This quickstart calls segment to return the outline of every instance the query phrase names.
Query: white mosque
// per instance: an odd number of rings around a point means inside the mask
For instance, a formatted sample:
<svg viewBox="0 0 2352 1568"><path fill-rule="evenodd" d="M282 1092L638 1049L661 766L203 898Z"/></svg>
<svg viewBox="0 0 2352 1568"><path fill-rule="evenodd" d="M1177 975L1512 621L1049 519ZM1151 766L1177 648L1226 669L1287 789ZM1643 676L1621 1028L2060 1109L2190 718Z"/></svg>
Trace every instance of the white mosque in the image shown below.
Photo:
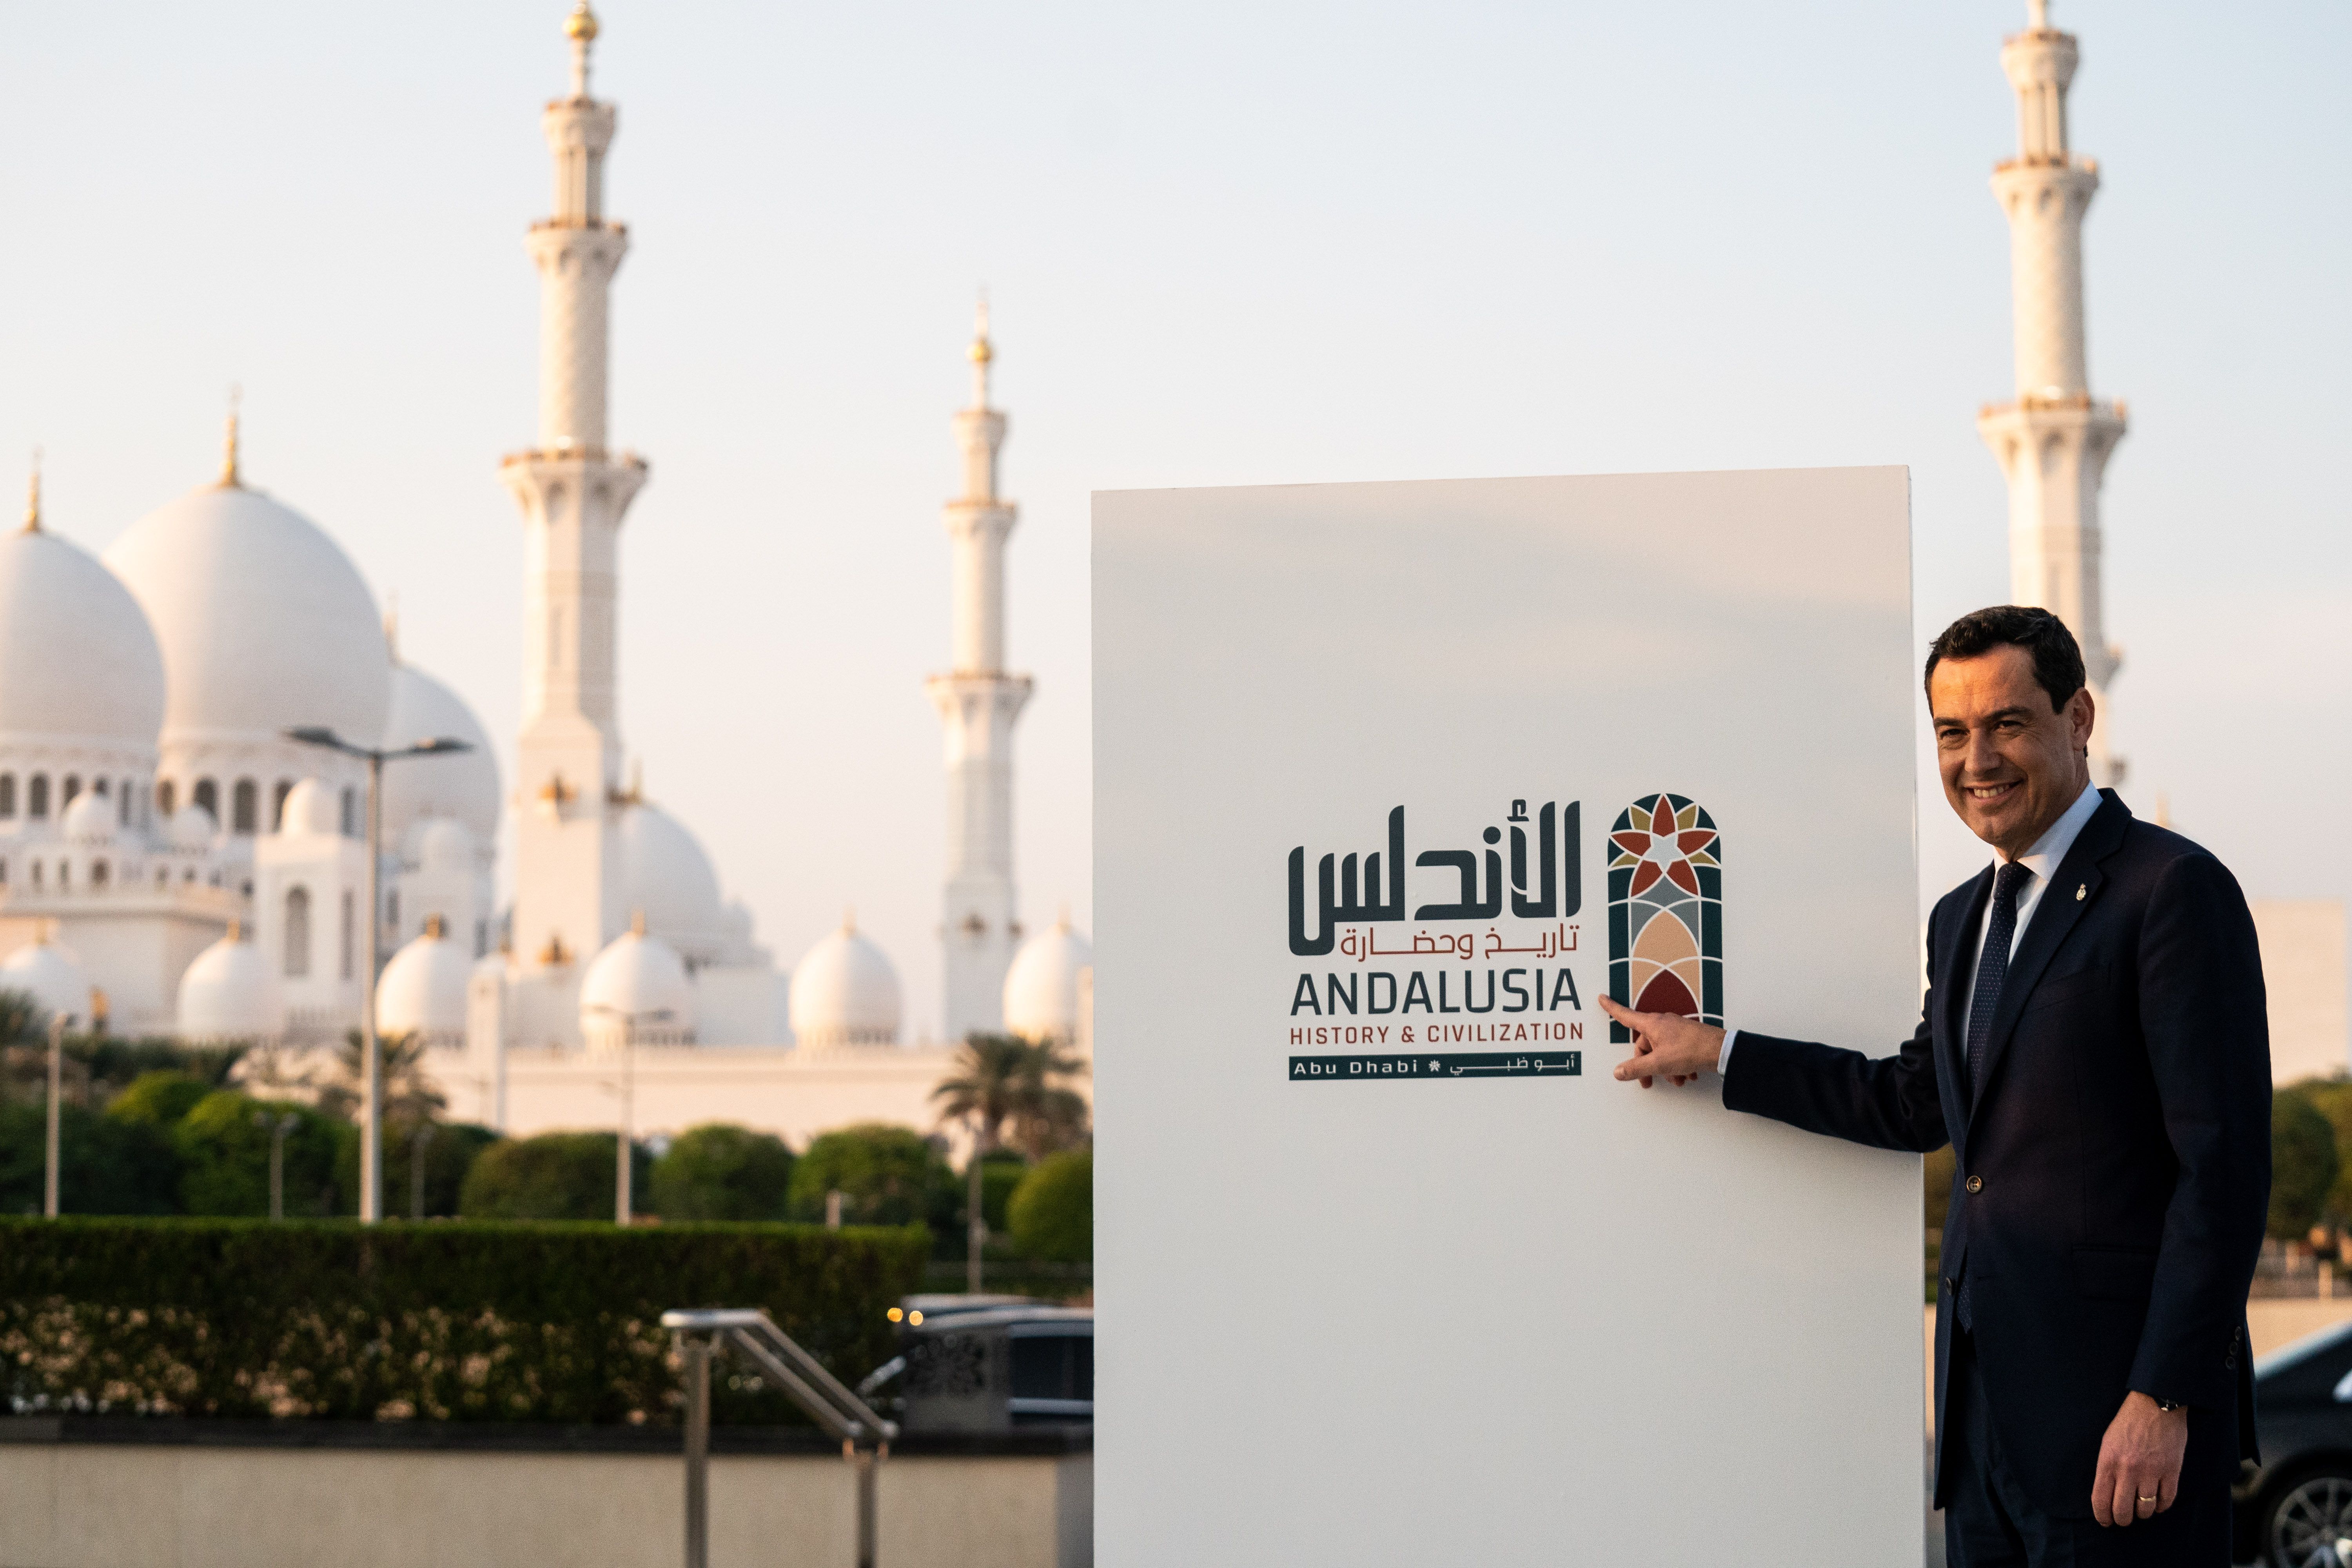
<svg viewBox="0 0 2352 1568"><path fill-rule="evenodd" d="M632 1079L639 1131L730 1119L802 1138L859 1119L926 1126L949 1049L904 1045L899 982L887 956L847 920L782 978L693 834L623 778L616 692L617 529L648 467L607 443L607 294L628 237L604 216L603 163L617 119L588 89L595 21L583 2L570 18L572 90L543 113L555 166L555 214L529 231L543 291L538 443L501 465L528 531L523 723L509 788L481 725L451 689L403 658L362 579L326 531L244 480L233 422L221 476L140 521L99 561L42 528L37 478L24 529L0 540L0 983L108 1016L118 1033L257 1041L298 1054L340 1038L361 1019L367 877L362 764L284 736L299 725L390 748L446 735L473 750L389 764L382 795L380 1026L421 1037L455 1112L517 1131L614 1124L619 1077ZM2101 712L2092 759L2103 784L2125 775L2108 741L2119 653L2106 642L2101 597L2100 481L2126 426L2124 404L2092 395L2085 343L2081 232L2099 170L2072 149L2066 106L2079 45L2034 1L2000 57L2018 101L2019 150L1991 182L2012 233L2015 395L1977 419L2009 482L2012 597L2057 611L2081 640ZM963 488L944 515L953 556L950 668L926 683L944 726L949 858L943 890L944 1040L991 1028L1071 1040L1090 1055L1091 952L1066 921L1024 942L1016 921L1012 812L1013 731L1033 684L1005 668L1004 549L1017 513L997 492L1005 416L990 406L986 319L972 345L973 404L955 416ZM2346 1058L2345 908L2340 900L2257 900L2280 1078L2343 1069ZM514 897L499 909L492 878L502 830L514 834Z"/></svg>
<svg viewBox="0 0 2352 1568"><path fill-rule="evenodd" d="M300 726L388 751L446 736L469 750L389 762L381 771L377 1025L385 1035L417 1035L454 1113L517 1132L614 1124L623 1060L638 1133L724 1119L795 1140L857 1120L929 1127L952 1047L907 1046L897 969L850 919L782 974L694 834L624 777L617 694L617 533L648 465L607 443L607 308L628 233L604 215L603 164L617 114L589 94L595 18L583 0L569 18L571 90L542 115L555 171L554 215L528 232L543 291L538 441L500 464L527 529L522 724L509 787L484 728L455 691L401 656L395 627L330 533L246 480L233 413L220 476L139 520L99 560L42 527L37 473L23 528L0 540L0 986L18 984L121 1035L254 1042L275 1070L317 1065L362 1018L369 875L365 762L287 735ZM991 407L985 315L973 344L974 405L956 416L964 491L945 512L954 558L950 669L926 683L945 727L950 845L941 931L947 980L942 1039L1002 1029L1090 1047L1088 944L1066 921L1021 941L1013 865L1013 729L1032 681L1004 669L1003 552L1016 510L996 492L1005 416ZM493 881L501 830L514 834L512 901L500 909Z"/></svg>

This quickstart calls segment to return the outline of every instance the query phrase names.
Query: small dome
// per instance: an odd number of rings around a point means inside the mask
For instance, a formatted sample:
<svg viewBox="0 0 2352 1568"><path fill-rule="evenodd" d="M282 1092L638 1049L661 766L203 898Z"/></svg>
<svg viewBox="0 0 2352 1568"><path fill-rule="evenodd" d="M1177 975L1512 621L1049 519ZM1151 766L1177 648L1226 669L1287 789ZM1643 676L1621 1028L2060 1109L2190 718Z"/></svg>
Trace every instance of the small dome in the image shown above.
<svg viewBox="0 0 2352 1568"><path fill-rule="evenodd" d="M1017 951L1007 973L1002 996L1006 1031L1034 1040L1054 1039L1066 1042L1075 1037L1078 1022L1078 982L1081 972L1092 964L1091 947L1063 915L1053 928L1027 939Z"/></svg>
<svg viewBox="0 0 2352 1568"><path fill-rule="evenodd" d="M153 749L165 712L164 662L148 617L131 591L95 557L52 533L28 528L0 536L0 743L19 743L38 737Z"/></svg>
<svg viewBox="0 0 2352 1568"><path fill-rule="evenodd" d="M386 965L377 982L376 1012L378 1033L388 1037L415 1033L430 1045L463 1045L467 1023L467 988L474 963L458 943L448 939L438 916L428 919L425 932L400 948Z"/></svg>
<svg viewBox="0 0 2352 1568"><path fill-rule="evenodd" d="M199 953L184 974L179 988L177 1016L179 1035L185 1040L249 1040L272 1038L282 1030L283 1016L277 978L268 960L234 923L226 934Z"/></svg>
<svg viewBox="0 0 2352 1568"><path fill-rule="evenodd" d="M340 834L341 823L341 797L336 789L317 777L307 777L296 784L287 795L279 817L278 833L295 837L332 837Z"/></svg>
<svg viewBox="0 0 2352 1568"><path fill-rule="evenodd" d="M91 790L84 790L77 795L62 815L59 825L63 836L68 842L94 846L110 843L116 833L116 810L110 799Z"/></svg>
<svg viewBox="0 0 2352 1568"><path fill-rule="evenodd" d="M794 968L790 985L790 1016L796 1044L805 1048L849 1045L890 1045L898 1042L901 1014L900 984L894 968L882 951L845 920L842 927L815 944Z"/></svg>
<svg viewBox="0 0 2352 1568"><path fill-rule="evenodd" d="M199 851L210 848L217 837L217 824L212 814L200 805L191 803L182 807L171 816L168 826L168 840L173 849Z"/></svg>
<svg viewBox="0 0 2352 1568"><path fill-rule="evenodd" d="M464 822L450 816L424 817L411 826L404 840L402 857L409 865L436 870L471 870L475 858L475 839Z"/></svg>
<svg viewBox="0 0 2352 1568"><path fill-rule="evenodd" d="M45 1028L50 1016L64 1013L71 1021L88 1026L93 1009L92 985L79 960L70 949L46 939L19 948L0 963L0 988L29 994L35 1003Z"/></svg>
<svg viewBox="0 0 2352 1568"><path fill-rule="evenodd" d="M469 752L411 758L384 767L381 806L386 843L400 843L414 824L426 816L454 817L466 824L478 846L495 842L499 826L504 794L494 748L485 729L468 706L449 687L413 666L396 663L392 670L390 710L380 742L387 748L404 747L425 740L446 737L465 742L473 748Z"/></svg>
<svg viewBox="0 0 2352 1568"><path fill-rule="evenodd" d="M161 651L165 684L163 732L206 740L263 738L278 745L288 728L317 724L362 742L383 733L390 696L390 658L373 598L348 555L318 526L262 492L232 483L197 488L138 521L107 551L105 560L142 607Z"/></svg>
<svg viewBox="0 0 2352 1568"><path fill-rule="evenodd" d="M585 970L581 987L581 1016L583 1031L593 1041L603 1037L617 1041L621 1031L629 1031L640 1044L689 1038L696 1024L696 990L676 949L660 938L634 929L608 943Z"/></svg>
<svg viewBox="0 0 2352 1568"><path fill-rule="evenodd" d="M622 908L643 912L646 930L699 963L710 961L724 945L729 930L718 879L709 858L690 830L652 803L637 801L623 810L617 826Z"/></svg>

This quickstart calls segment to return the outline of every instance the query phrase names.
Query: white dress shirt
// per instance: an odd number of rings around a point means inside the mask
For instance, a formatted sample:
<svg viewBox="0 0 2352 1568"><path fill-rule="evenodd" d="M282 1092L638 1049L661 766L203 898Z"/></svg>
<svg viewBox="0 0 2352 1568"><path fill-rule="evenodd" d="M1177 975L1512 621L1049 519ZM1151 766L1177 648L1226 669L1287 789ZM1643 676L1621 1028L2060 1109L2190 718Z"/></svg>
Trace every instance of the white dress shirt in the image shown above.
<svg viewBox="0 0 2352 1568"><path fill-rule="evenodd" d="M2082 794L2018 860L2032 875L2015 894L2015 916L2011 945L2011 956L2054 873L2084 827L2102 804L2104 798L2095 784L2087 784ZM1719 1075L1727 1071L1738 1030L1727 1028L1716 1068ZM1960 1039L1967 1040L1974 997L1973 967L1960 1024ZM1980 961L1984 937L1991 921L1993 900L1989 897L1975 946ZM1996 870L2005 858L1996 851L1993 861Z"/></svg>

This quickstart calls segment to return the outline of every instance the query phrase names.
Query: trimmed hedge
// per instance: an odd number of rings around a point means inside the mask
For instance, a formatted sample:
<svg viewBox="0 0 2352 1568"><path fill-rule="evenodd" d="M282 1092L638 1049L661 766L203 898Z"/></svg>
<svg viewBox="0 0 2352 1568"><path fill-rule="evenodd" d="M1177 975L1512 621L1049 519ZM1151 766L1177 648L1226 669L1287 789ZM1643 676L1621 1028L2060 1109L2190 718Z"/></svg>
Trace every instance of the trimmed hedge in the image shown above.
<svg viewBox="0 0 2352 1568"><path fill-rule="evenodd" d="M658 1324L663 1310L694 1306L764 1307L780 1326L851 1384L896 1352L886 1310L919 1287L929 1240L920 1226L840 1230L779 1225L692 1225L620 1229L608 1225L477 1222L360 1226L329 1221L0 1218L0 1377L10 1408L219 1416L607 1424L676 1422L680 1397L670 1334ZM714 1420L759 1425L799 1424L799 1413L730 1356L713 1386Z"/></svg>

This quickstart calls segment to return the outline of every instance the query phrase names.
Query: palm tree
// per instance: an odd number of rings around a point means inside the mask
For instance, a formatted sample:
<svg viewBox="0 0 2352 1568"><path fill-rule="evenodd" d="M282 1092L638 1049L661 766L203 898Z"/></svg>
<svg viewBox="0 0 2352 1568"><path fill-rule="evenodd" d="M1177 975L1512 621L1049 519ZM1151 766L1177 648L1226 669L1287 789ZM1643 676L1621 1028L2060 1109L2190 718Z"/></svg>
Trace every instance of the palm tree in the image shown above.
<svg viewBox="0 0 2352 1568"><path fill-rule="evenodd" d="M434 1083L425 1068L424 1040L415 1032L380 1038L380 1071L383 1098L383 1111L387 1121L413 1124L435 1119L446 1107L446 1097ZM363 1098L363 1049L360 1031L352 1029L348 1033L326 1080L317 1085L319 1110L349 1120Z"/></svg>
<svg viewBox="0 0 2352 1568"><path fill-rule="evenodd" d="M968 1165L968 1289L975 1294L982 1289L982 1248L986 1235L982 1192L983 1157L1005 1146L1004 1134L1009 1123L1014 1142L1032 1159L1082 1136L1087 1115L1084 1099L1055 1080L1084 1071L1084 1063L1052 1042L1032 1042L1016 1036L976 1033L967 1038L954 1063L955 1070L933 1090L932 1099L940 1102L940 1121L963 1121L971 1130L972 1148Z"/></svg>
<svg viewBox="0 0 2352 1568"><path fill-rule="evenodd" d="M1011 1140L1033 1163L1051 1153L1083 1143L1088 1134L1088 1106L1084 1097L1061 1081L1083 1076L1087 1069L1084 1059L1050 1039L1030 1045L1011 1119Z"/></svg>

